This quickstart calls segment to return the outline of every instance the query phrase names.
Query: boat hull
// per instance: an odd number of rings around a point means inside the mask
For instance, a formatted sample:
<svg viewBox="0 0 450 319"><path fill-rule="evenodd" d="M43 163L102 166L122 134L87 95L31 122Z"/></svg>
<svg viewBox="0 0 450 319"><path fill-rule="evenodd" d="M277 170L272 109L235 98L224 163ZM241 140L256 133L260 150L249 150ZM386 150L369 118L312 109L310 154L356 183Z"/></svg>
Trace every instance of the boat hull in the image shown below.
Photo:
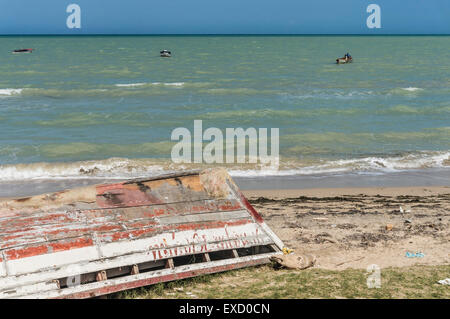
<svg viewBox="0 0 450 319"><path fill-rule="evenodd" d="M336 63L339 64L343 64L352 63L352 59L338 58L337 60L336 58Z"/></svg>
<svg viewBox="0 0 450 319"><path fill-rule="evenodd" d="M225 170L208 170L167 175L153 178L99 185L7 201L0 203L0 298L87 298L152 284L261 264L268 263L271 256L282 253L283 243L271 230L239 190Z"/></svg>
<svg viewBox="0 0 450 319"><path fill-rule="evenodd" d="M24 53L32 53L33 49L18 49L20 50L16 50L12 51L13 54Z"/></svg>

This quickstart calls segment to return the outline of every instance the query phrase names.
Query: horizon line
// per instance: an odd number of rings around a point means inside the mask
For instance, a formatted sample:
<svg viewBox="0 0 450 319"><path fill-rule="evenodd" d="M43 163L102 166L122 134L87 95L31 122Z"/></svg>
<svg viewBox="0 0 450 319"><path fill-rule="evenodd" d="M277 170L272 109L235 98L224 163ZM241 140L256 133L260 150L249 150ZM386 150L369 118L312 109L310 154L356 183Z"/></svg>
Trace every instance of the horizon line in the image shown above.
<svg viewBox="0 0 450 319"><path fill-rule="evenodd" d="M361 34L356 33L354 34L344 34L333 33L329 34L321 33L266 33L268 34L262 33L205 33L191 33L193 34L185 33L169 33L167 34L163 33L159 34L130 33L104 33L82 34L71 34L59 33L51 34L43 33L41 34L0 34L0 36L73 36L77 37L82 36L450 36L450 33L419 33L415 34L403 33L395 33L389 34L385 33L381 34L369 34L365 33Z"/></svg>

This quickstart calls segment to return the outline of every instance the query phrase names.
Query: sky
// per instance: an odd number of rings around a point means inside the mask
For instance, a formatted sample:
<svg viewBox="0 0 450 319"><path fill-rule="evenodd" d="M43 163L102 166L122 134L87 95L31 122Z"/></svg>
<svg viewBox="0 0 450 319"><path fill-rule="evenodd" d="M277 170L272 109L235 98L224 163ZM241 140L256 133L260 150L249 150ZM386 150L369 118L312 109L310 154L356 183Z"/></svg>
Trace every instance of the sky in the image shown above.
<svg viewBox="0 0 450 319"><path fill-rule="evenodd" d="M0 34L182 34L450 34L450 0L270 0L170 0L164 1L146 0L0 0ZM80 27L68 28L67 19L70 14L65 11L70 4L76 4L81 8ZM371 14L366 11L369 4L377 4L380 10L379 27L368 28L367 19Z"/></svg>

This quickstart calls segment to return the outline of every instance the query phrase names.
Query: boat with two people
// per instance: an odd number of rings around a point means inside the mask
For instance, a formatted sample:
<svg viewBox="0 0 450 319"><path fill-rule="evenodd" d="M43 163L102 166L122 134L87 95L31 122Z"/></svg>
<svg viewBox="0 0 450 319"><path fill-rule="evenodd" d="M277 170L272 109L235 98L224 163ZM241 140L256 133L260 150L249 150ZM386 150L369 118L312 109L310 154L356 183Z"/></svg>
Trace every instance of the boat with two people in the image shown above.
<svg viewBox="0 0 450 319"><path fill-rule="evenodd" d="M337 64L342 64L351 63L353 60L352 56L347 52L344 56L345 57L339 58L337 58L336 61Z"/></svg>

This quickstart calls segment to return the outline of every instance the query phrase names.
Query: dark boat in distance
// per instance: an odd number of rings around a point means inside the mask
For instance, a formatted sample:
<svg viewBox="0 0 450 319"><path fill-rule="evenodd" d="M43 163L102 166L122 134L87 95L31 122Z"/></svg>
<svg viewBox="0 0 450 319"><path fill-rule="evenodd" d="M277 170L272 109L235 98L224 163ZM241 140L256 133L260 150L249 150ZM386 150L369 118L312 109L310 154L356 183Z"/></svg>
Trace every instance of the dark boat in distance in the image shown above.
<svg viewBox="0 0 450 319"><path fill-rule="evenodd" d="M344 64L353 62L352 56L348 53L347 53L341 58L337 58L336 61L337 64Z"/></svg>
<svg viewBox="0 0 450 319"><path fill-rule="evenodd" d="M12 53L32 53L33 49L29 48L30 49L17 49L12 51Z"/></svg>
<svg viewBox="0 0 450 319"><path fill-rule="evenodd" d="M339 64L343 64L352 63L353 61L352 57L348 58L344 57L345 58L340 58L336 59L336 63Z"/></svg>
<svg viewBox="0 0 450 319"><path fill-rule="evenodd" d="M161 52L160 50L160 56L163 57L171 57L171 51L166 50L162 50Z"/></svg>

